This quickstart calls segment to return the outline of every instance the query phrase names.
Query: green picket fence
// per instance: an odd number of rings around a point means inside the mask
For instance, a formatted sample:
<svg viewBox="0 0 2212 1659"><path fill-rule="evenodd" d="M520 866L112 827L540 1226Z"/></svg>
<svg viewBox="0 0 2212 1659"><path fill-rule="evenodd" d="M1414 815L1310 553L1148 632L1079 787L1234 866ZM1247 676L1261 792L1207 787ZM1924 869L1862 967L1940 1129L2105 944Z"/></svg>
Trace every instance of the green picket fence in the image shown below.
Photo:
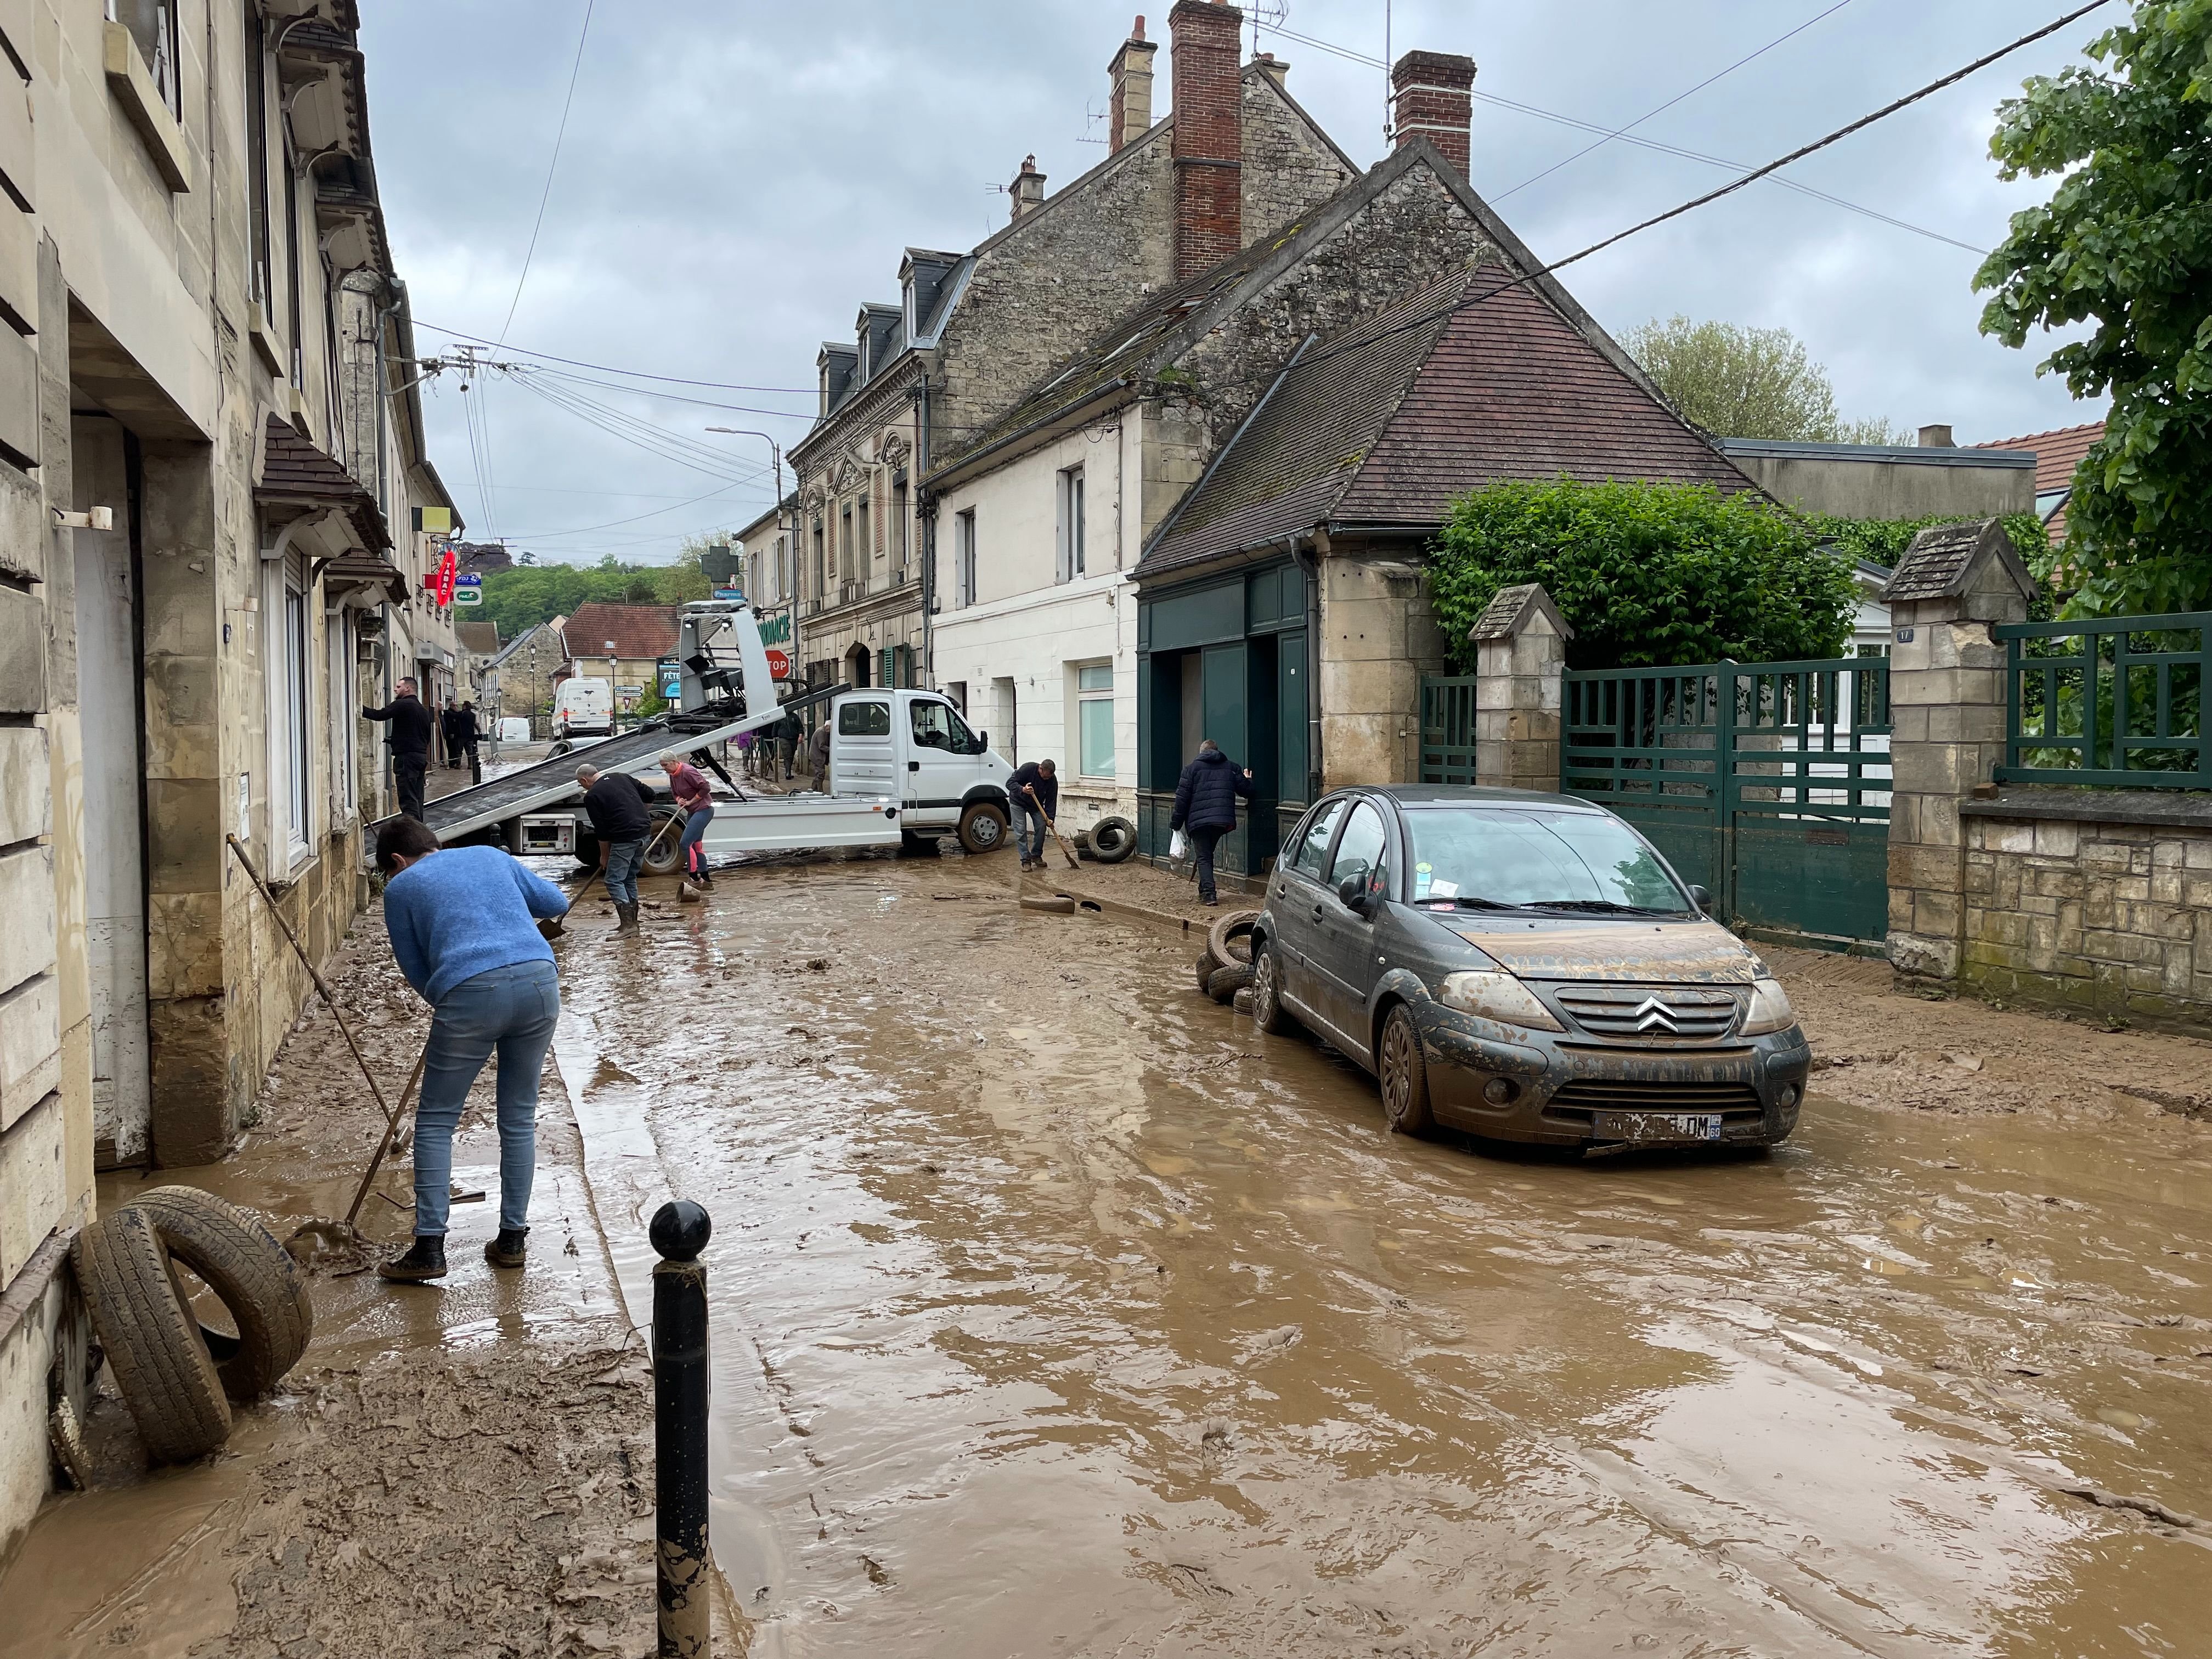
<svg viewBox="0 0 2212 1659"><path fill-rule="evenodd" d="M2212 673L2212 611L1997 626L1993 632L2007 647L2008 751L1996 775L2000 781L2139 788L2212 789L2212 749L2204 733L2204 688Z"/></svg>

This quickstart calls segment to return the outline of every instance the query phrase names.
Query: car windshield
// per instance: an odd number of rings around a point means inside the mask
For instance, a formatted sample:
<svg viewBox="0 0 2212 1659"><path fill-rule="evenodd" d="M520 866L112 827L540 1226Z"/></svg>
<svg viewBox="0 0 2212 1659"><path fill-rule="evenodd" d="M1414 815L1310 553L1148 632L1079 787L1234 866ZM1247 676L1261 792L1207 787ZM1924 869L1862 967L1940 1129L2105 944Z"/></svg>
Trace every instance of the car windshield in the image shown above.
<svg viewBox="0 0 2212 1659"><path fill-rule="evenodd" d="M1429 808L1406 813L1413 851L1413 902L1449 902L1479 908L1510 905L1600 914L1620 909L1685 915L1693 909L1652 850L1619 820L1602 813L1565 811Z"/></svg>

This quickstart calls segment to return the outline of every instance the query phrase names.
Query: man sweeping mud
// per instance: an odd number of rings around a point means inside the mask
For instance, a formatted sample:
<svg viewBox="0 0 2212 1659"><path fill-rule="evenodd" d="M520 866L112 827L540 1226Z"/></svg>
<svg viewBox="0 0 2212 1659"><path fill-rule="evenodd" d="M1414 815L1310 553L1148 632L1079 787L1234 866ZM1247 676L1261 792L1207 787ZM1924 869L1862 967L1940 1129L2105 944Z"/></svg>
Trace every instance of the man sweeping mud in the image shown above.
<svg viewBox="0 0 2212 1659"><path fill-rule="evenodd" d="M434 1008L416 1110L414 1154L416 1205L412 1248L377 1270L386 1279L409 1284L441 1278L447 1272L445 1242L450 1204L453 1136L468 1093L486 1060L496 1052L501 1194L498 1236L484 1250L494 1267L524 1266L534 1164L534 1127L540 1077L561 1008L552 950L536 927L537 919L559 917L568 907L563 892L496 848L444 848L421 822L402 817L379 833L376 862L386 873L385 915L393 956L412 987Z"/></svg>

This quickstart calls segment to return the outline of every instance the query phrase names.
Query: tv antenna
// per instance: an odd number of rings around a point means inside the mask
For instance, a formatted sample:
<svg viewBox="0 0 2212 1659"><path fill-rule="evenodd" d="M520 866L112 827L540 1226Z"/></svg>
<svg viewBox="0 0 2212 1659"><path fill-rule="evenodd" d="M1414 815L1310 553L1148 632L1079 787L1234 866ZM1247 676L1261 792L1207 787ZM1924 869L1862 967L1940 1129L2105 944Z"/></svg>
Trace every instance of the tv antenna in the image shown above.
<svg viewBox="0 0 2212 1659"><path fill-rule="evenodd" d="M1252 56L1256 58L1260 54L1261 33L1263 27L1271 30L1279 29L1286 23L1290 10L1290 0L1249 0L1247 9L1251 21L1253 34Z"/></svg>

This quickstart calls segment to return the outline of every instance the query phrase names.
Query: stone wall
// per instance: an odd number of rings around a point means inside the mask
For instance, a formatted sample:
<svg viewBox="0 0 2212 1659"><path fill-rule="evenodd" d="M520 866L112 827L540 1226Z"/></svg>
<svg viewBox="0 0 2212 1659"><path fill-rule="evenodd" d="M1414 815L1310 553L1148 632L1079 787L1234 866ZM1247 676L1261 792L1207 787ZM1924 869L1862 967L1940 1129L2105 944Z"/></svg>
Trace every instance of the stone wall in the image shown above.
<svg viewBox="0 0 2212 1659"><path fill-rule="evenodd" d="M1960 805L1966 849L1961 982L1989 997L2204 1035L2212 1031L2212 801L2153 793L2014 787Z"/></svg>
<svg viewBox="0 0 2212 1659"><path fill-rule="evenodd" d="M1426 574L1403 550L1346 541L1335 543L1320 559L1321 630L1317 682L1321 708L1322 788L1330 790L1354 784L1382 784L1418 781L1419 682L1423 675L1445 672L1449 655L1426 590Z"/></svg>
<svg viewBox="0 0 2212 1659"><path fill-rule="evenodd" d="M1241 176L1241 215L1246 242L1278 237L1300 216L1353 181L1359 172L1267 73L1248 65L1242 83L1243 165Z"/></svg>

